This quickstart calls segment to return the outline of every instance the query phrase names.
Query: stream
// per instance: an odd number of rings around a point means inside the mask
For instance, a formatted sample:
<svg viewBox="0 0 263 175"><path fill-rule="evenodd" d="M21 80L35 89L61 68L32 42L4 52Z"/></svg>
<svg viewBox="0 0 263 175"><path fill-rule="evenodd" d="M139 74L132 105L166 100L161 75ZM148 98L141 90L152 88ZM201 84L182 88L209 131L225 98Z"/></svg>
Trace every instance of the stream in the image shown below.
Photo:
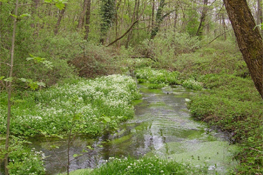
<svg viewBox="0 0 263 175"><path fill-rule="evenodd" d="M156 156L173 160L187 164L191 164L197 167L202 167L206 166L210 174L225 174L228 168L233 168L236 162L231 159L236 147L228 143L228 138L224 133L215 131L208 128L205 124L195 121L190 117L188 109L186 107L186 103L194 92L186 90L180 86L166 87L160 90L151 90L139 85L140 90L143 95L142 102L135 106L135 117L120 125L118 131L113 134L107 134L96 139L88 139L83 136L76 137L70 147L70 156L73 160L73 155L81 153L83 149L87 150L87 146L94 148L81 156L74 159L70 164L70 171L86 168L93 168L103 163L111 157L120 157L129 156L139 158L144 155L149 156ZM37 151L42 150L46 156L45 161L46 170L48 175L60 173L66 171L67 157L67 140L58 139L35 138L32 145ZM55 145L56 148L51 149L49 145Z"/></svg>

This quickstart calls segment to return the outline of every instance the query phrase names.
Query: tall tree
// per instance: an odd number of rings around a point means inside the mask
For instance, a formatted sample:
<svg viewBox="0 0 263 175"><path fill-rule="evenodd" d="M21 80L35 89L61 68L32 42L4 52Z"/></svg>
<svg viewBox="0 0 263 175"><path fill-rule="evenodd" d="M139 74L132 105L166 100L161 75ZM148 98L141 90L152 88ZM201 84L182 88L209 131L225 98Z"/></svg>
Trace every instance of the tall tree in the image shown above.
<svg viewBox="0 0 263 175"><path fill-rule="evenodd" d="M149 38L153 39L154 39L154 38L157 34L159 30L160 25L163 19L162 12L163 14L163 9L165 5L165 0L161 0L159 6L157 10L156 17L156 23L153 28L151 32L151 37Z"/></svg>
<svg viewBox="0 0 263 175"><path fill-rule="evenodd" d="M198 27L196 35L201 39L202 39L203 33L205 22L205 21L207 14L208 9L207 4L208 4L208 0L204 0L203 3L203 8L200 20L199 27Z"/></svg>
<svg viewBox="0 0 263 175"><path fill-rule="evenodd" d="M254 19L249 8L246 0L224 0L225 5L228 15L233 27L238 44L240 50L247 65L252 78L254 82L255 86L263 99L263 44L259 29L257 27L255 28L256 24Z"/></svg>
<svg viewBox="0 0 263 175"><path fill-rule="evenodd" d="M110 28L113 22L113 21L115 14L115 0L102 0L101 11L102 18L101 29L101 33L102 35L100 41L103 45L104 43L105 37L109 28Z"/></svg>
<svg viewBox="0 0 263 175"><path fill-rule="evenodd" d="M83 9L80 15L77 28L80 29L82 28L84 20L85 12L86 14L88 2L90 0L84 0L83 5Z"/></svg>
<svg viewBox="0 0 263 175"><path fill-rule="evenodd" d="M132 23L135 21L137 8L138 4L138 0L135 0L135 2L133 14L132 19ZM128 48L130 40L131 40L132 34L132 28L129 32L125 46L125 48ZM137 18L138 20L138 17Z"/></svg>
<svg viewBox="0 0 263 175"><path fill-rule="evenodd" d="M91 12L91 0L87 0L87 4L86 9L87 7L86 11L86 15L85 28L85 35L84 39L87 40L88 38L89 33L90 29L90 18L91 14L90 16Z"/></svg>
<svg viewBox="0 0 263 175"><path fill-rule="evenodd" d="M55 36L58 32L60 24L65 12L67 4L65 4L65 6L61 11L60 9L59 16L57 22L55 26L54 32Z"/></svg>

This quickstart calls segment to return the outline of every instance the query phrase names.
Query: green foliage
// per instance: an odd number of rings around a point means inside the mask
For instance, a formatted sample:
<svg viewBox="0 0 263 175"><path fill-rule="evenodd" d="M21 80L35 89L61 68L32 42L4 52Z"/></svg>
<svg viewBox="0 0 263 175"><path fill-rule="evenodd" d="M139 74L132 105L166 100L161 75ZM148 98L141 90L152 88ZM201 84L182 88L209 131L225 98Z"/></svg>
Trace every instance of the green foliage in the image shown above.
<svg viewBox="0 0 263 175"><path fill-rule="evenodd" d="M251 79L245 79L231 75L224 74L220 75L216 74L206 74L202 79L206 87L211 88L213 90L208 90L199 95L193 97L188 105L192 115L194 118L208 122L212 125L216 125L221 129L229 132L232 142L237 143L241 146L240 152L235 156L240 160L240 164L237 168L239 172L247 174L253 174L262 172L262 167L263 146L262 142L263 136L263 129L262 125L263 119L262 109L263 107L262 100L255 88Z"/></svg>
<svg viewBox="0 0 263 175"><path fill-rule="evenodd" d="M199 17L198 12L194 9L190 9L186 11L186 15L189 17L185 19L186 21L185 20L186 25L186 29L187 33L191 36L195 36L199 25Z"/></svg>
<svg viewBox="0 0 263 175"><path fill-rule="evenodd" d="M191 78L187 80L185 80L182 84L182 86L189 89L198 90L202 90L203 86L201 85L203 84L197 81L192 78Z"/></svg>
<svg viewBox="0 0 263 175"><path fill-rule="evenodd" d="M116 158L111 158L107 163L87 174L95 175L99 175L103 174L108 175L114 174L115 175L124 175L122 174L131 175L148 174L163 175L178 174L176 175L195 174L205 174L204 170L190 167L191 166L183 165L173 161L169 161L164 159L160 159L156 157L148 158L149 157L144 157L140 159L137 160L129 157L129 158L120 159Z"/></svg>
<svg viewBox="0 0 263 175"><path fill-rule="evenodd" d="M106 33L109 28L113 22L113 19L116 12L115 5L115 1L113 0L103 0L102 3L101 7L101 11L102 21L103 21L101 25L101 31L103 35L106 35Z"/></svg>
<svg viewBox="0 0 263 175"><path fill-rule="evenodd" d="M105 77L97 78L94 80L79 80L77 83L67 84L57 87L53 87L43 91L33 92L22 92L14 97L15 106L13 106L12 113L11 133L14 135L18 135L33 136L41 134L54 134L67 132L74 126L72 133L79 133L94 136L99 135L106 130L112 130L116 129L119 123L133 117L134 113L132 101L140 98L140 94L137 91L136 82L130 77L118 75L112 75ZM1 102L0 111L3 116L0 120L0 133L6 133L6 109L7 107L6 94L1 92Z"/></svg>
<svg viewBox="0 0 263 175"><path fill-rule="evenodd" d="M237 49L233 45L230 41L222 42L221 41L215 43L209 47L203 48L193 53L178 55L174 64L177 71L181 72L181 76L185 79L192 77L196 78L199 82L199 77L208 74L231 74L242 77L246 77L249 75L247 67L241 55Z"/></svg>
<svg viewBox="0 0 263 175"><path fill-rule="evenodd" d="M30 143L21 139L22 138L12 136L10 141L9 152L9 159L10 161L8 166L9 172L10 175L22 175L27 174L32 175L36 174L40 175L44 175L45 173L45 169L43 164L43 160L45 156L43 152L42 151L38 152L33 149L27 148L25 145ZM2 150L5 150L3 145L2 145L0 150L0 158L2 157L3 159L4 155L4 151L3 153Z"/></svg>
<svg viewBox="0 0 263 175"><path fill-rule="evenodd" d="M158 62L160 67L166 67L171 68L173 63L176 59L175 55L179 55L179 54L192 52L200 46L200 42L197 37L191 37L189 34L185 33L178 33L171 30L169 32L165 33L158 33L158 35L152 40L144 40L141 47L139 51L143 54L148 56L157 62Z"/></svg>
<svg viewBox="0 0 263 175"><path fill-rule="evenodd" d="M166 70L156 70L149 67L144 67L146 68L136 69L135 73L136 77L139 81L140 82L147 82L151 84L151 85L148 87L153 89L158 88L160 88L170 84L171 85L176 84L180 84L180 80L178 78L179 74L180 73L175 71L171 72Z"/></svg>

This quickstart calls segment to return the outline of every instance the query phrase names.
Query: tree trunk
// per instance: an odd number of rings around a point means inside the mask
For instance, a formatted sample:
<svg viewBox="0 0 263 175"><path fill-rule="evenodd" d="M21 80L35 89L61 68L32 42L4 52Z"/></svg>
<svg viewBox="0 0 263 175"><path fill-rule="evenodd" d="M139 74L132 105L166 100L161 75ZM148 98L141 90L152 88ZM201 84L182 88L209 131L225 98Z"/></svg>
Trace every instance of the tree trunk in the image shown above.
<svg viewBox="0 0 263 175"><path fill-rule="evenodd" d="M83 10L80 15L77 28L80 29L83 27L84 17L87 10L88 1L90 0L84 0L83 5Z"/></svg>
<svg viewBox="0 0 263 175"><path fill-rule="evenodd" d="M160 25L163 19L162 15L164 6L165 6L165 0L161 0L159 6L157 10L156 17L156 23L153 27L152 32L151 30L151 35L150 39L154 39L154 38L157 34L159 30Z"/></svg>
<svg viewBox="0 0 263 175"><path fill-rule="evenodd" d="M135 20L136 12L137 10L138 0L135 0L134 12L133 13L132 20L132 24ZM132 28L128 34L127 40L125 46L126 50L128 48L130 40L132 36ZM138 20L138 17L137 18Z"/></svg>
<svg viewBox="0 0 263 175"><path fill-rule="evenodd" d="M227 30L227 27L225 21L225 13L222 13L222 23L223 27L224 39L225 41L227 38L227 34L226 36L227 31L226 33Z"/></svg>
<svg viewBox="0 0 263 175"><path fill-rule="evenodd" d="M151 17L152 19L151 28L153 31L154 25L154 21L155 7L155 0L152 0L152 13Z"/></svg>
<svg viewBox="0 0 263 175"><path fill-rule="evenodd" d="M58 32L61 21L66 9L67 4L65 4L65 7L60 11L59 15L58 20L55 26L54 32L55 36Z"/></svg>
<svg viewBox="0 0 263 175"><path fill-rule="evenodd" d="M263 65L262 67L263 61L263 47L262 38L259 31L257 27L255 28L256 24L246 1L247 0L224 0L224 2L228 15L233 27L239 48L247 65L252 78L254 82L256 88L260 94L263 100Z"/></svg>
<svg viewBox="0 0 263 175"><path fill-rule="evenodd" d="M7 120L7 124L6 128L7 128L6 134L5 151L6 151L5 156L5 175L7 175L9 174L7 166L8 166L8 162L9 152L8 154L9 148L9 143L10 131L11 113L11 102L12 84L12 79L8 84L8 107ZM15 44L16 28L17 20L18 19L14 18L13 29L12 43L11 52L11 56L10 71L9 78L12 78L13 74L14 52ZM15 16L17 16L18 12L18 0L16 0L15 12Z"/></svg>
<svg viewBox="0 0 263 175"><path fill-rule="evenodd" d="M201 39L202 39L205 22L205 19L207 14L208 8L207 9L208 0L204 0L204 4L201 16L199 25L196 35L197 36Z"/></svg>
<svg viewBox="0 0 263 175"><path fill-rule="evenodd" d="M90 21L91 7L91 0L87 0L87 5L86 16L86 20L85 24L86 22L85 27L85 35L84 39L87 40L88 38L90 26L88 25L90 25Z"/></svg>

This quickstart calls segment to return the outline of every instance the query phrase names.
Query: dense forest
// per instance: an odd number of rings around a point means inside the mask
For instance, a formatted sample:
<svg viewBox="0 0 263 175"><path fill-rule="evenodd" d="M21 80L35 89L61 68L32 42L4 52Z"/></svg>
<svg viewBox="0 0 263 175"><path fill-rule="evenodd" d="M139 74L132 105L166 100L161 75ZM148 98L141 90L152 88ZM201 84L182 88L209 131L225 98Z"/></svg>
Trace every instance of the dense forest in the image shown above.
<svg viewBox="0 0 263 175"><path fill-rule="evenodd" d="M79 134L91 138L96 138L108 132L113 133L117 131L120 124L134 117L134 106L142 97L136 84L142 84L150 89L159 89L171 85L179 85L195 93L186 104L193 119L207 123L210 128L229 134L229 144L238 145L238 150L233 156L233 160L238 162L233 171L229 170L228 174L263 174L263 53L262 32L263 16L261 0L176 0L172 1L164 0L0 0L0 149L0 159L3 163L0 173L11 174L46 174L42 153L33 150L29 147L31 137L52 137L68 139L68 162L65 168L68 174L70 165L69 149L71 141ZM160 174L207 174L206 167L196 168L173 161L142 157L140 162L145 165L151 163L160 170ZM82 171L82 174L103 174L107 173L118 174L112 169L118 169L119 174L138 174L142 172L152 174L157 173L149 167L126 172L128 165L137 161L134 157L123 160L115 159L98 169ZM74 154L74 158L82 156L85 152Z"/></svg>

